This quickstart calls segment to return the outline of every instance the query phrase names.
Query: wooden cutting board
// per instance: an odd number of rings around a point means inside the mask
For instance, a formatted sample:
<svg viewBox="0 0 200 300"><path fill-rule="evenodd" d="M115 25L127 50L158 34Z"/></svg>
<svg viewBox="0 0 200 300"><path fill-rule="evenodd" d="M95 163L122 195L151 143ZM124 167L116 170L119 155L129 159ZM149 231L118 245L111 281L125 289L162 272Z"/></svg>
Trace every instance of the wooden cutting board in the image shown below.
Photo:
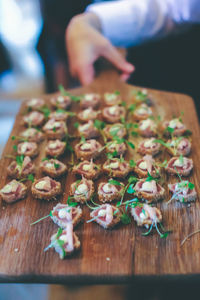
<svg viewBox="0 0 200 300"><path fill-rule="evenodd" d="M32 222L48 214L56 202L47 203L33 199L30 193L26 199L11 205L0 202L0 282L19 282L78 283L128 282L135 276L180 275L200 274L200 235L194 235L183 247L179 246L184 237L196 229L200 228L200 206L199 199L189 206L175 202L166 205L169 194L159 206L162 210L165 227L174 230L166 239L161 239L155 232L147 237L141 236L143 229L137 228L134 222L129 225L122 225L111 231L107 231L93 223L82 223L76 230L81 242L81 248L80 252L71 257L61 261L56 253L52 249L44 254L43 249L48 245L51 235L57 231L57 226L48 218L36 225L30 226ZM178 116L184 111L183 121L192 132L192 156L194 163L194 170L190 180L195 184L198 194L200 194L199 182L200 178L200 141L199 126L194 104L192 99L185 95L152 90L148 90L154 101L154 112L165 118L170 118L174 115ZM71 90L75 95L91 92L103 93L119 90L124 100L131 104L133 86L120 82L116 73L111 71L103 72L89 87ZM8 182L6 168L11 161L4 155L13 153L14 141L9 138L0 162L0 189ZM20 123L25 109L23 103L14 125L11 136L19 134L24 128ZM64 195L61 201L65 202L68 194L70 184L74 178L69 174L67 178L61 179ZM44 149L45 141L39 145L40 155L34 160L37 167L44 156ZM84 208L84 219L89 219L89 208ZM44 96L48 104L49 95ZM42 176L38 172L36 178ZM131 153L129 157L133 155L136 160L135 154ZM170 177L166 177L167 182ZM67 158L61 161L65 162ZM30 187L30 183L26 184Z"/></svg>

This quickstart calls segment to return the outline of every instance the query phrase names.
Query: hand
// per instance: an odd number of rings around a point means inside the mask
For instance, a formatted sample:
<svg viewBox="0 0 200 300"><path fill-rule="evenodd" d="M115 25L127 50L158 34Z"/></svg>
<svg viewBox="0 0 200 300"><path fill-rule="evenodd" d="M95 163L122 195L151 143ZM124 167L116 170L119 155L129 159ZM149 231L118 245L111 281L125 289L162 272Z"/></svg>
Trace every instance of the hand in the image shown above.
<svg viewBox="0 0 200 300"><path fill-rule="evenodd" d="M101 33L101 26L99 18L95 14L91 13L86 13L81 15L75 16L71 21L67 28L66 33L66 46L68 54L69 60L70 72L74 77L78 77L82 85L87 85L91 83L94 78L95 73L93 65L96 60L101 56L105 58L113 64L117 68L122 72L121 77L122 80L126 81L134 70L134 66L127 62L125 59L109 41Z"/></svg>

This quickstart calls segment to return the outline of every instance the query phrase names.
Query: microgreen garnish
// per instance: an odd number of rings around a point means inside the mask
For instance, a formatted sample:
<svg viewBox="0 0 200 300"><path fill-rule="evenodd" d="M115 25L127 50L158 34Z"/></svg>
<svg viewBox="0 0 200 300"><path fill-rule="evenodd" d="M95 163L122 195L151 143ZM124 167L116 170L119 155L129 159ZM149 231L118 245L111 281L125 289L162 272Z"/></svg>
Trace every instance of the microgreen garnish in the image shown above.
<svg viewBox="0 0 200 300"><path fill-rule="evenodd" d="M157 166L163 168L161 167L165 167L167 164L167 160L166 159L161 163L157 163Z"/></svg>
<svg viewBox="0 0 200 300"><path fill-rule="evenodd" d="M57 108L56 111L56 113L66 113L67 111L61 108Z"/></svg>
<svg viewBox="0 0 200 300"><path fill-rule="evenodd" d="M12 136L11 139L14 140L17 138L14 136Z"/></svg>
<svg viewBox="0 0 200 300"><path fill-rule="evenodd" d="M188 184L188 188L192 190L193 188L194 190L195 185L193 183L189 182Z"/></svg>
<svg viewBox="0 0 200 300"><path fill-rule="evenodd" d="M131 104L128 108L129 113L130 112L133 112L136 108L136 104Z"/></svg>
<svg viewBox="0 0 200 300"><path fill-rule="evenodd" d="M180 155L179 158L180 163L182 166L184 162L183 155Z"/></svg>
<svg viewBox="0 0 200 300"><path fill-rule="evenodd" d="M16 161L19 166L22 166L24 159L24 155L19 155L21 156L16 156Z"/></svg>
<svg viewBox="0 0 200 300"><path fill-rule="evenodd" d="M17 151L17 145L13 145L13 150L16 151Z"/></svg>
<svg viewBox="0 0 200 300"><path fill-rule="evenodd" d="M137 100L144 101L147 99L147 95L146 91L134 91L133 94L135 94L135 97Z"/></svg>
<svg viewBox="0 0 200 300"><path fill-rule="evenodd" d="M125 194L127 191L128 190L130 191L127 193L131 194L135 193L135 190L133 188L133 183L137 182L139 180L136 177L132 176L131 175L128 179L128 184L125 186L124 187L121 193L121 199L119 203L121 204L119 205L124 205L122 204L124 199Z"/></svg>
<svg viewBox="0 0 200 300"><path fill-rule="evenodd" d="M137 137L138 136L138 132L134 131L132 131L131 134L133 137Z"/></svg>
<svg viewBox="0 0 200 300"><path fill-rule="evenodd" d="M43 113L45 118L47 119L49 116L51 112L49 108L46 106L43 107L38 110Z"/></svg>
<svg viewBox="0 0 200 300"><path fill-rule="evenodd" d="M153 177L148 171L148 176L145 181L149 182L147 181L154 181L152 180L157 181L158 181L158 178Z"/></svg>
<svg viewBox="0 0 200 300"><path fill-rule="evenodd" d="M167 148L170 148L171 147L169 143L165 143L162 139L156 139L152 142L157 143L158 143L162 145Z"/></svg>
<svg viewBox="0 0 200 300"><path fill-rule="evenodd" d="M58 87L59 90L63 97L64 96L69 96L70 97L72 101L77 102L79 102L81 98L82 97L75 96L66 91L64 87L60 84Z"/></svg>
<svg viewBox="0 0 200 300"><path fill-rule="evenodd" d="M138 180L138 178L134 176L130 176L128 179L128 183L130 184L131 183L136 183Z"/></svg>
<svg viewBox="0 0 200 300"><path fill-rule="evenodd" d="M52 131L53 129L53 132L56 132L56 127L53 127Z"/></svg>
<svg viewBox="0 0 200 300"><path fill-rule="evenodd" d="M52 212L50 212L50 214L43 217L30 224L30 226L34 225L47 218L52 215Z"/></svg>
<svg viewBox="0 0 200 300"><path fill-rule="evenodd" d="M200 233L200 229L198 229L196 230L185 237L182 241L180 245L182 248L183 245L189 238L198 233Z"/></svg>
<svg viewBox="0 0 200 300"><path fill-rule="evenodd" d="M55 169L59 169L60 165L61 164L55 163L54 162L54 167Z"/></svg>
<svg viewBox="0 0 200 300"><path fill-rule="evenodd" d="M111 179L109 179L108 183L109 181L109 184L120 186L122 186L122 185L119 181Z"/></svg>
<svg viewBox="0 0 200 300"><path fill-rule="evenodd" d="M135 161L131 159L129 162L129 166L132 168L136 166L136 165Z"/></svg>
<svg viewBox="0 0 200 300"><path fill-rule="evenodd" d="M173 134L174 132L174 128L172 128L168 126L166 129L170 134Z"/></svg>
<svg viewBox="0 0 200 300"><path fill-rule="evenodd" d="M120 93L117 89L116 91L114 91L115 96L116 95L120 95Z"/></svg>
<svg viewBox="0 0 200 300"><path fill-rule="evenodd" d="M29 174L27 178L27 179L33 183L34 181L34 175L33 174Z"/></svg>
<svg viewBox="0 0 200 300"><path fill-rule="evenodd" d="M191 190L195 188L195 185L187 180L183 181L182 181L180 177L180 183L179 181L176 186L177 187L171 198L167 203L168 205L172 200L176 199L180 200L179 201L184 203L185 201L184 197L182 196L183 194L184 189L188 189L187 188L191 189Z"/></svg>
<svg viewBox="0 0 200 300"><path fill-rule="evenodd" d="M141 234L144 236L148 236L151 232L154 226L155 226L156 230L160 237L161 238L166 238L171 231L166 231L165 230L161 223L159 223L160 226L163 231L165 231L165 232L162 233L158 227L158 225L157 221L152 221L152 225L151 223L149 230L146 232Z"/></svg>
<svg viewBox="0 0 200 300"><path fill-rule="evenodd" d="M188 130L186 130L183 135L186 137L191 136L192 135L192 131Z"/></svg>
<svg viewBox="0 0 200 300"><path fill-rule="evenodd" d="M124 101L122 101L121 104L123 107L126 107L127 103Z"/></svg>
<svg viewBox="0 0 200 300"><path fill-rule="evenodd" d="M131 219L129 215L127 213L123 213L120 218L123 224L127 225L131 223Z"/></svg>
<svg viewBox="0 0 200 300"><path fill-rule="evenodd" d="M81 143L85 143L86 142L86 138L83 136L81 136Z"/></svg>
<svg viewBox="0 0 200 300"><path fill-rule="evenodd" d="M55 240L48 246L44 249L44 253L45 252L50 248L54 247L56 244L60 247L62 251L62 256L60 257L64 258L66 254L66 252L64 248L63 249L63 245L66 243L62 240L59 240L59 238L61 235L63 231L61 228L59 228L56 235Z"/></svg>
<svg viewBox="0 0 200 300"><path fill-rule="evenodd" d="M127 145L133 149L135 149L135 145L131 142L130 141L126 141Z"/></svg>
<svg viewBox="0 0 200 300"><path fill-rule="evenodd" d="M98 120L94 120L94 126L99 130L105 129L104 128L106 124L105 122Z"/></svg>
<svg viewBox="0 0 200 300"><path fill-rule="evenodd" d="M77 129L78 128L80 124L78 123L80 122L76 122L72 125Z"/></svg>
<svg viewBox="0 0 200 300"><path fill-rule="evenodd" d="M46 157L42 159L42 163L44 161L48 161L49 159L50 158Z"/></svg>
<svg viewBox="0 0 200 300"><path fill-rule="evenodd" d="M72 147L69 143L66 143L66 150L72 153L74 152L73 148Z"/></svg>
<svg viewBox="0 0 200 300"><path fill-rule="evenodd" d="M134 184L130 184L127 190L127 193L130 194L136 193L135 192L135 190L133 188Z"/></svg>
<svg viewBox="0 0 200 300"><path fill-rule="evenodd" d="M78 204L79 203L75 202L72 201L73 197L69 196L68 195L67 203L69 206L74 207L78 205Z"/></svg>
<svg viewBox="0 0 200 300"><path fill-rule="evenodd" d="M108 159L112 159L118 155L118 153L119 152L115 151L111 153L106 153Z"/></svg>

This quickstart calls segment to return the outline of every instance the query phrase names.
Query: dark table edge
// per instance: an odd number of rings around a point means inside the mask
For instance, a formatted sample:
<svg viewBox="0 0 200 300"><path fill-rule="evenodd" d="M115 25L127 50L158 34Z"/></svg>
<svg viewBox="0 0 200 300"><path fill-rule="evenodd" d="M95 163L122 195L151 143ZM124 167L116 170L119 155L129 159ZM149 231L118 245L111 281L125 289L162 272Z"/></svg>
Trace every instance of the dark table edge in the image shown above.
<svg viewBox="0 0 200 300"><path fill-rule="evenodd" d="M88 285L117 284L133 284L143 282L149 283L153 282L154 284L165 283L174 283L178 281L185 283L193 283L198 282L199 284L200 278L200 273L198 274L181 274L173 275L169 274L163 275L131 275L133 276L117 275L112 276L104 275L97 276L91 275L60 275L55 275L50 277L49 275L37 275L31 274L15 275L7 276L9 275L0 274L0 283L21 283L44 284L50 284L83 285Z"/></svg>

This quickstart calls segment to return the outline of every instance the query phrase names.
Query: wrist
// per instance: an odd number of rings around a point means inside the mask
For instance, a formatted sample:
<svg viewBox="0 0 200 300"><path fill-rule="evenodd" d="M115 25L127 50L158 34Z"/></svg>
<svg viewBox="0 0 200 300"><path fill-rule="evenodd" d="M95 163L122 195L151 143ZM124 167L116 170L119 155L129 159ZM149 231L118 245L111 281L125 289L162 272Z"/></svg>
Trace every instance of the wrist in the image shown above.
<svg viewBox="0 0 200 300"><path fill-rule="evenodd" d="M77 24L77 25L84 24L91 26L93 28L99 32L103 31L102 30L101 22L99 18L96 14L89 12L85 12L87 13L80 14L73 17L70 23Z"/></svg>

